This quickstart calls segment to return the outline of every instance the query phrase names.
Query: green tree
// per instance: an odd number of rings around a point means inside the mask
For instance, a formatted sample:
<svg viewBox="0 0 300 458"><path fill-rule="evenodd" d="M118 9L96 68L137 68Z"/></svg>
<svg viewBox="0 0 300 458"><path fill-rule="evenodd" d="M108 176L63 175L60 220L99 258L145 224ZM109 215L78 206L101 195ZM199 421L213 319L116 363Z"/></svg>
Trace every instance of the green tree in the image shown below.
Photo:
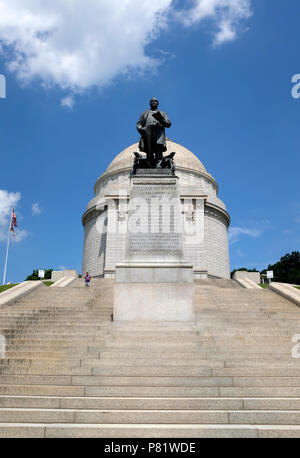
<svg viewBox="0 0 300 458"><path fill-rule="evenodd" d="M38 273L38 268L37 270L33 270L32 274L28 276L27 277L25 281L32 281L39 280ZM50 280L53 269L45 269L45 280Z"/></svg>
<svg viewBox="0 0 300 458"><path fill-rule="evenodd" d="M266 273L268 269L274 272L274 278L273 280L278 282L295 284L300 285L300 251L295 251L290 254L286 254L285 256L281 257L280 261L273 265L269 265L267 270L264 270L260 273Z"/></svg>

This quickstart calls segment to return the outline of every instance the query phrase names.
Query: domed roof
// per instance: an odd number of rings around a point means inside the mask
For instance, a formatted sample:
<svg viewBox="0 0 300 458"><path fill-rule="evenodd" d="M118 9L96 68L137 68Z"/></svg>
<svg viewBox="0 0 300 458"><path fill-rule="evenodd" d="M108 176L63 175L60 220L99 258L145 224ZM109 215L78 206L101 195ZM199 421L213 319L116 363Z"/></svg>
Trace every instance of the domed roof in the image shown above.
<svg viewBox="0 0 300 458"><path fill-rule="evenodd" d="M172 152L176 152L175 159L175 166L179 168L188 169L201 172L209 175L201 161L189 150L183 146L170 140L167 140L167 151L164 155L170 154ZM134 157L133 153L139 151L138 146L138 142L125 149L117 155L115 159L111 162L106 171L105 175L109 173L115 172L119 170L126 169L130 169L132 166Z"/></svg>

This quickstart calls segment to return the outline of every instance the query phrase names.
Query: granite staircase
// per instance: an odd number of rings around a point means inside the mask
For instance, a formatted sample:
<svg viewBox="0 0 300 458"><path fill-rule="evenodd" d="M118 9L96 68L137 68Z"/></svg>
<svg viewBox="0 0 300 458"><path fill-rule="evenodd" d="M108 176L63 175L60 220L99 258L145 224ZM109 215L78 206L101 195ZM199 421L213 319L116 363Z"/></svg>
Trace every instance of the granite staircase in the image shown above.
<svg viewBox="0 0 300 458"><path fill-rule="evenodd" d="M0 437L104 437L108 438L129 437L300 437L300 359L292 357L293 335L300 334L300 309L269 290L245 290L230 281L195 281L195 301L196 319L195 323L148 323L118 324L111 321L113 306L113 280L94 279L91 288L85 288L81 280L69 287L58 289L45 287L15 304L0 310L0 333L5 343L0 354Z"/></svg>

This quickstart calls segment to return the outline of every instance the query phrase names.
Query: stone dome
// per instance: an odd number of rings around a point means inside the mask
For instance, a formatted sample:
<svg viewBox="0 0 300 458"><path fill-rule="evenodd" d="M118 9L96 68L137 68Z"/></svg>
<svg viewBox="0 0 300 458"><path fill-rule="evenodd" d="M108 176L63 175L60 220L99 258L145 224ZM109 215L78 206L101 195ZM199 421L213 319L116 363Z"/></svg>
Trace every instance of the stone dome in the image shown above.
<svg viewBox="0 0 300 458"><path fill-rule="evenodd" d="M187 169L204 173L204 174L209 175L201 161L189 150L183 146L170 140L167 140L167 151L164 155L170 154L172 152L176 152L175 159L175 163L176 167L183 169ZM139 151L138 147L138 143L136 143L126 148L116 156L114 160L110 163L104 175L108 174L125 169L131 169L133 162L133 152Z"/></svg>
<svg viewBox="0 0 300 458"><path fill-rule="evenodd" d="M195 279L208 278L230 278L228 243L228 227L230 220L225 204L218 198L218 185L216 181L207 171L203 164L190 150L179 144L167 139L167 151L165 155L175 151L176 176L181 208L181 218L183 230L187 227L192 235L196 228L197 236L191 239L183 236L183 254L186 261L194 266L194 275ZM116 265L124 260L126 245L128 214L126 208L131 198L131 190L133 182L130 178L134 157L133 153L139 151L137 142L120 152L110 164L106 170L98 179L94 187L95 197L90 201L82 218L85 234L83 264L82 271L89 272L94 276L109 278L115 278ZM121 231L106 230L117 226Z"/></svg>

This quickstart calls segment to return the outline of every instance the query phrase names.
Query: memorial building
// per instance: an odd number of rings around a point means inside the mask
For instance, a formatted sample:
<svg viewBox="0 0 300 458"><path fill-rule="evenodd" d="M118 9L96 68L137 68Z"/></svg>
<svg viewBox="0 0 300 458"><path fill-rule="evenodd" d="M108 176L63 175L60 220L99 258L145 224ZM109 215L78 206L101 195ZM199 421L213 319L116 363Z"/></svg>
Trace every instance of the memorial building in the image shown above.
<svg viewBox="0 0 300 458"><path fill-rule="evenodd" d="M218 197L218 184L202 163L190 150L179 144L167 139L165 156L174 153L175 175L178 179L180 203L180 223L182 227L183 260L193 266L193 279L214 278L230 278L230 272L228 242L228 230L230 219L225 205ZM84 243L82 272L88 272L94 277L115 278L116 265L124 259L126 249L131 187L131 172L135 152L139 152L139 146L136 142L118 154L105 171L98 179L94 187L95 197L90 201L82 218L84 229ZM141 219L139 231L143 232L145 220ZM166 242L165 251L168 247Z"/></svg>

